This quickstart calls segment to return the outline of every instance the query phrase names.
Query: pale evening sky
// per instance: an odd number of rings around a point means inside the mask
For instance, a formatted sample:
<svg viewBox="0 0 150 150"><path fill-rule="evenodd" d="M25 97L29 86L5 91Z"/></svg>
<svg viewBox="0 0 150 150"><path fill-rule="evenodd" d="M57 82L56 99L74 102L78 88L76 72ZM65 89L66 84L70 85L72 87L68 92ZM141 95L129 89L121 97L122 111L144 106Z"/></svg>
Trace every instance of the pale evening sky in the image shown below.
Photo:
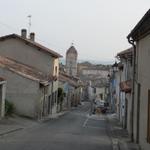
<svg viewBox="0 0 150 150"><path fill-rule="evenodd" d="M0 0L0 36L12 33L20 34L21 28L28 28L28 20L27 16L32 14L32 22L31 31L36 33L36 40L48 47L58 52L64 56L66 51L73 41L79 55L79 59L87 59L105 61L113 60L116 53L130 47L127 41L126 37L133 28L150 7L150 0Z"/></svg>

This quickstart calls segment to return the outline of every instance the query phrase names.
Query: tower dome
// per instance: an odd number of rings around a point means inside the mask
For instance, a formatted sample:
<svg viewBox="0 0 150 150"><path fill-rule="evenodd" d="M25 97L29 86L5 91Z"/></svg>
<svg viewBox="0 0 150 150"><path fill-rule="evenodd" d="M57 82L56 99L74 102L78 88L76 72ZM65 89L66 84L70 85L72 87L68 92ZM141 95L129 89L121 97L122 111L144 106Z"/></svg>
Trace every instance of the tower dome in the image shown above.
<svg viewBox="0 0 150 150"><path fill-rule="evenodd" d="M73 54L78 55L78 53L75 47L73 45L67 50L66 54L73 53Z"/></svg>
<svg viewBox="0 0 150 150"><path fill-rule="evenodd" d="M66 68L67 74L71 75L72 76L76 76L77 74L77 61L78 53L76 49L73 45L73 43L68 50L66 52Z"/></svg>

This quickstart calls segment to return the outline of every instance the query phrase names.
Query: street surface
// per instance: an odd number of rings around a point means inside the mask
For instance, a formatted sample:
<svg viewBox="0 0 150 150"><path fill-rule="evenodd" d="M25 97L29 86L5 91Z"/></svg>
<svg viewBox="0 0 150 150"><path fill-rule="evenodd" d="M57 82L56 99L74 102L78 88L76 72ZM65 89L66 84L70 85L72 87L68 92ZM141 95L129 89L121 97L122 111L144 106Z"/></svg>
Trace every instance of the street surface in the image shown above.
<svg viewBox="0 0 150 150"><path fill-rule="evenodd" d="M104 115L94 115L90 116L88 115L89 113L90 107L89 103L85 103L85 104L58 118L49 120L43 123L38 124L29 128L5 135L0 137L0 150L112 150L112 147L111 140L108 133L109 132L107 128L107 123L106 119Z"/></svg>

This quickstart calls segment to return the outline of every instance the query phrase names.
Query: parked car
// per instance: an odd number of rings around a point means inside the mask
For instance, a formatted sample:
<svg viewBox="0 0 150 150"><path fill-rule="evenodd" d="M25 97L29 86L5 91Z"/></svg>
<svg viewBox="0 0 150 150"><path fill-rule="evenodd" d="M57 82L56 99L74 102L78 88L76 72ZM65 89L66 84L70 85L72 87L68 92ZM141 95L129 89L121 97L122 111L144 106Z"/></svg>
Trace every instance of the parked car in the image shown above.
<svg viewBox="0 0 150 150"><path fill-rule="evenodd" d="M95 110L98 108L100 108L102 113L106 113L107 109L107 104L104 100L96 99L95 102Z"/></svg>

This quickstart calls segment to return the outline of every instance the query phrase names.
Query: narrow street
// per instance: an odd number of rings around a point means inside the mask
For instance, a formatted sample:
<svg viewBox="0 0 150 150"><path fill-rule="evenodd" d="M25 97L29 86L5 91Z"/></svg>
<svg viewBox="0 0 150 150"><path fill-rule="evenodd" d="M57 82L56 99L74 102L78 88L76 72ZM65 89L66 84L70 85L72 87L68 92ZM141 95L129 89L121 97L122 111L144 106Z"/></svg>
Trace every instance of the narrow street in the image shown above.
<svg viewBox="0 0 150 150"><path fill-rule="evenodd" d="M32 127L3 136L0 137L0 149L3 150L51 150L105 150L112 150L111 140L107 132L108 132L107 127L107 122L105 116L101 115L97 116L95 115L91 116L87 115L89 114L90 107L89 103L85 103L85 104L75 109L61 117L56 119L52 119L45 122Z"/></svg>

